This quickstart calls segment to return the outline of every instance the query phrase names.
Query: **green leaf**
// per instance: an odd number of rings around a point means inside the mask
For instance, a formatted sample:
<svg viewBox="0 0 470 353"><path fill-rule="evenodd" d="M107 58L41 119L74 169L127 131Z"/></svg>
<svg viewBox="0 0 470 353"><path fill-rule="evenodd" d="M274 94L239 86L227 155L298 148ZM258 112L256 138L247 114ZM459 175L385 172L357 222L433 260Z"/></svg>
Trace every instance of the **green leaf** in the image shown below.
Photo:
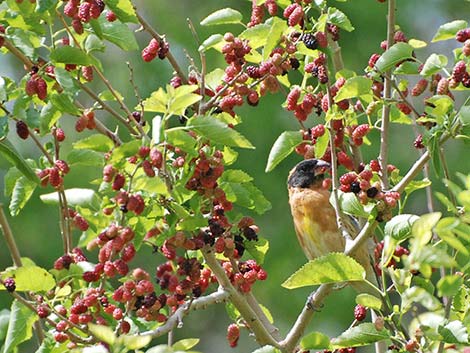
<svg viewBox="0 0 470 353"><path fill-rule="evenodd" d="M328 10L328 22L329 22L349 32L353 31L355 29L354 28L351 23L347 16L341 11L333 7L329 7Z"/></svg>
<svg viewBox="0 0 470 353"><path fill-rule="evenodd" d="M104 157L102 153L96 152L91 150L83 149L76 149L71 151L67 156L67 160L70 166L76 165L91 166L99 166L103 165Z"/></svg>
<svg viewBox="0 0 470 353"><path fill-rule="evenodd" d="M202 96L196 93L192 93L197 89L197 85L182 85L175 89L172 95L168 105L167 113L173 115L185 115L185 110L192 105L196 103L202 99Z"/></svg>
<svg viewBox="0 0 470 353"><path fill-rule="evenodd" d="M255 147L246 138L237 131L231 128L226 124L210 116L199 117L191 118L188 122L187 128L195 131L202 136L215 143L228 146L253 149Z"/></svg>
<svg viewBox="0 0 470 353"><path fill-rule="evenodd" d="M35 12L36 11L39 13L43 13L55 7L58 1L59 0L37 0L36 8Z"/></svg>
<svg viewBox="0 0 470 353"><path fill-rule="evenodd" d="M426 60L422 69L420 73L423 76L429 76L434 74L438 72L442 69L446 67L448 60L446 56L444 55L440 55L432 53Z"/></svg>
<svg viewBox="0 0 470 353"><path fill-rule="evenodd" d="M241 170L238 170L232 169L230 170L225 170L223 174L220 179L221 182L244 183L250 182L254 179L253 178L245 172Z"/></svg>
<svg viewBox="0 0 470 353"><path fill-rule="evenodd" d="M102 30L102 34L103 38L116 45L120 48L126 51L134 51L139 49L139 46L137 42L133 31L125 24L121 23L117 21L111 22L108 21L104 18L100 18L100 23Z"/></svg>
<svg viewBox="0 0 470 353"><path fill-rule="evenodd" d="M418 75L420 72L419 68L420 64L416 62L404 61L406 62L401 63L394 71L395 74L412 75Z"/></svg>
<svg viewBox="0 0 470 353"><path fill-rule="evenodd" d="M300 343L301 348L304 350L323 349L328 350L331 348L330 339L328 336L320 332L311 332L303 337Z"/></svg>
<svg viewBox="0 0 470 353"><path fill-rule="evenodd" d="M402 293L402 312L405 312L409 310L413 307L414 303L418 303L424 307L429 310L434 311L440 308L441 304L438 299L431 294L423 288L415 286L410 288L406 289L404 293Z"/></svg>
<svg viewBox="0 0 470 353"><path fill-rule="evenodd" d="M271 29L271 26L265 23L261 24L254 26L248 28L239 35L239 39L245 39L249 41L249 44L252 49L256 49L265 45L267 41L268 35Z"/></svg>
<svg viewBox="0 0 470 353"><path fill-rule="evenodd" d="M9 209L11 216L17 216L27 203L31 197L38 183L31 181L22 176L17 179L14 185L11 196L11 200L9 205Z"/></svg>
<svg viewBox="0 0 470 353"><path fill-rule="evenodd" d="M266 38L266 43L263 49L263 60L266 60L270 55L272 51L277 45L280 42L282 33L287 29L287 22L277 17L272 17L272 24L269 32Z"/></svg>
<svg viewBox="0 0 470 353"><path fill-rule="evenodd" d="M134 141L124 143L113 151L112 155L108 162L111 164L115 165L119 165L124 163L126 158L131 156L137 154L138 151L142 143L140 140L132 140Z"/></svg>
<svg viewBox="0 0 470 353"><path fill-rule="evenodd" d="M54 105L50 102L47 103L47 104L42 107L40 114L40 126L41 134L43 135L49 132L54 124L57 122L62 115L60 111L56 109Z"/></svg>
<svg viewBox="0 0 470 353"><path fill-rule="evenodd" d="M189 338L187 339L183 339L178 341L172 345L172 348L175 350L180 350L185 351L189 350L195 346L200 342L200 339L198 338Z"/></svg>
<svg viewBox="0 0 470 353"><path fill-rule="evenodd" d="M400 42L395 44L382 54L378 60L375 66L379 72L385 72L392 68L397 64L405 60L413 58L412 57L413 48L407 43Z"/></svg>
<svg viewBox="0 0 470 353"><path fill-rule="evenodd" d="M104 52L106 48L106 46L102 40L96 35L94 34L89 34L86 39L84 45L86 53L90 53L94 51Z"/></svg>
<svg viewBox="0 0 470 353"><path fill-rule="evenodd" d="M418 49L423 48L427 46L427 43L424 41L416 39L410 39L409 41L408 39L408 44L410 44L413 48Z"/></svg>
<svg viewBox="0 0 470 353"><path fill-rule="evenodd" d="M356 303L368 308L375 310L381 310L382 308L382 301L378 298L372 295L366 293L362 293L356 296Z"/></svg>
<svg viewBox="0 0 470 353"><path fill-rule="evenodd" d="M0 153L10 164L14 166L30 181L35 183L39 183L39 179L34 171L18 153L14 147L9 143L5 139L0 142Z"/></svg>
<svg viewBox="0 0 470 353"><path fill-rule="evenodd" d="M16 300L12 302L10 318L2 353L12 353L17 352L17 346L21 343L30 339L32 335L33 324L38 320L37 314Z"/></svg>
<svg viewBox="0 0 470 353"><path fill-rule="evenodd" d="M355 194L351 193L338 192L338 196L341 209L344 213L354 216L365 218L369 217L369 213L364 209L364 205L362 205L358 199ZM333 198L334 196L332 193L330 202L334 200Z"/></svg>
<svg viewBox="0 0 470 353"><path fill-rule="evenodd" d="M288 278L282 285L284 287L290 289L328 283L334 283L350 281L362 281L365 277L365 270L356 260L342 253L331 253L310 261Z"/></svg>
<svg viewBox="0 0 470 353"><path fill-rule="evenodd" d="M72 188L64 190L65 196L67 200L68 205L74 207L78 206L83 207L90 207L94 209L98 209L100 204L100 200L95 191L91 189L77 188ZM41 201L46 204L53 205L58 205L59 201L59 196L57 192L46 194L40 196Z"/></svg>
<svg viewBox="0 0 470 353"><path fill-rule="evenodd" d="M55 77L64 90L68 91L72 91L75 90L75 84L69 71L59 67L56 67L54 70Z"/></svg>
<svg viewBox="0 0 470 353"><path fill-rule="evenodd" d="M296 146L303 142L302 134L298 131L285 131L279 136L273 145L270 151L266 168L264 172L269 172L273 170L279 163L292 153Z"/></svg>
<svg viewBox="0 0 470 353"><path fill-rule="evenodd" d="M2 309L0 312L0 342L3 342L5 339L8 327L8 325L10 317L10 311L7 309Z"/></svg>
<svg viewBox="0 0 470 353"><path fill-rule="evenodd" d="M52 50L50 56L51 61L58 63L85 65L85 66L93 64L93 61L90 56L80 49L76 47L68 46L60 46Z"/></svg>
<svg viewBox="0 0 470 353"><path fill-rule="evenodd" d="M438 332L442 337L442 341L453 344L463 343L468 344L468 333L466 328L461 321L456 320L450 322L444 326L438 326Z"/></svg>
<svg viewBox="0 0 470 353"><path fill-rule="evenodd" d="M315 156L321 157L325 154L328 147L329 142L330 134L329 130L325 130L325 133L321 136L317 138L314 147Z"/></svg>
<svg viewBox="0 0 470 353"><path fill-rule="evenodd" d="M116 340L116 336L111 328L107 326L94 324L89 322L88 327L88 328L93 335L95 337L99 340L111 345L113 345Z"/></svg>
<svg viewBox="0 0 470 353"><path fill-rule="evenodd" d="M363 346L390 338L390 333L385 329L378 331L375 327L373 323L362 323L358 325L349 329L344 332L338 337L331 340L333 348L341 348Z"/></svg>
<svg viewBox="0 0 470 353"><path fill-rule="evenodd" d="M249 241L244 243L245 247L248 252L258 264L263 264L264 262L265 256L267 252L269 249L269 242L267 239L263 238L259 238L259 240L255 242L256 241Z"/></svg>
<svg viewBox="0 0 470 353"><path fill-rule="evenodd" d="M409 194L408 195L417 190L425 188L431 185L432 184L430 180L426 178L425 178L421 180L414 180L409 183L405 188L405 193Z"/></svg>
<svg viewBox="0 0 470 353"><path fill-rule="evenodd" d="M220 34L213 34L205 40L203 42L199 47L198 50L200 52L204 52L211 48L218 46L223 43L223 36Z"/></svg>
<svg viewBox="0 0 470 353"><path fill-rule="evenodd" d="M202 26L206 26L226 24L237 23L241 23L243 18L242 14L238 11L230 8L223 8L212 13L202 20L200 23Z"/></svg>
<svg viewBox="0 0 470 353"><path fill-rule="evenodd" d="M73 143L73 149L87 149L98 152L108 152L115 146L112 140L106 136L101 134L95 134L80 140Z"/></svg>
<svg viewBox="0 0 470 353"><path fill-rule="evenodd" d="M116 343L122 343L127 349L132 350L137 350L146 346L151 342L152 338L150 335L122 335L117 338Z"/></svg>
<svg viewBox="0 0 470 353"><path fill-rule="evenodd" d="M115 13L117 18L121 21L125 23L130 22L135 23L139 23L135 13L131 0L104 0L105 4Z"/></svg>
<svg viewBox="0 0 470 353"><path fill-rule="evenodd" d="M25 266L17 268L12 272L7 275L15 277L16 291L46 292L54 287L56 283L52 275L44 269L34 265L29 266ZM0 290L4 290L4 286L0 286Z"/></svg>
<svg viewBox="0 0 470 353"><path fill-rule="evenodd" d="M406 239L411 236L413 223L420 217L410 214L402 214L400 215L394 216L391 220L387 222L384 229L385 235L394 239L398 241L402 241Z"/></svg>
<svg viewBox="0 0 470 353"><path fill-rule="evenodd" d="M63 93L61 94L55 94L49 95L50 102L52 103L57 110L64 113L68 113L75 116L80 116L81 114L80 110L75 106L72 99L70 95Z"/></svg>
<svg viewBox="0 0 470 353"><path fill-rule="evenodd" d="M358 76L347 79L345 83L339 90L334 99L336 103L342 100L357 97L362 97L360 96L371 94L372 81L368 78L361 76Z"/></svg>
<svg viewBox="0 0 470 353"><path fill-rule="evenodd" d="M431 42L435 42L450 39L454 39L456 34L459 30L464 29L467 27L467 22L462 20L457 20L445 24L440 26L437 32L434 36Z"/></svg>
<svg viewBox="0 0 470 353"><path fill-rule="evenodd" d="M438 295L442 297L445 296L451 297L458 293L458 292L463 284L463 280L462 276L454 274L455 275L447 275L439 279L436 286L438 290Z"/></svg>
<svg viewBox="0 0 470 353"><path fill-rule="evenodd" d="M463 125L469 125L470 123L470 106L465 106L467 105L463 106L462 106L459 111L459 118Z"/></svg>
<svg viewBox="0 0 470 353"><path fill-rule="evenodd" d="M433 227L437 224L442 215L440 212L435 212L433 213L425 214L415 221L412 227L413 241L413 246L418 247L418 248L427 244L431 240L432 236L432 231Z"/></svg>
<svg viewBox="0 0 470 353"><path fill-rule="evenodd" d="M176 147L178 147L184 151L189 152L194 152L196 141L191 135L189 135L187 131L179 130L170 130L165 131L166 137L165 141Z"/></svg>

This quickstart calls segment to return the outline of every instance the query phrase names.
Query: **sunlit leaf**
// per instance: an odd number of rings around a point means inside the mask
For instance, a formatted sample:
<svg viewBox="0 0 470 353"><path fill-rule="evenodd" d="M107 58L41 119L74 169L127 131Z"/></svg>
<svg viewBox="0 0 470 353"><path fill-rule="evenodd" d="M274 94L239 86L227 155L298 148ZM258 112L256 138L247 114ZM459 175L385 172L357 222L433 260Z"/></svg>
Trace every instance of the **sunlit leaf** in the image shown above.
<svg viewBox="0 0 470 353"><path fill-rule="evenodd" d="M277 165L289 155L290 155L297 145L299 145L303 140L301 133L298 131L285 131L279 136L273 145L270 151L267 164L265 171L268 172L272 171Z"/></svg>
<svg viewBox="0 0 470 353"><path fill-rule="evenodd" d="M382 301L378 298L372 295L366 293L362 293L356 296L356 303L368 308L376 310L381 310L382 308Z"/></svg>
<svg viewBox="0 0 470 353"><path fill-rule="evenodd" d="M226 24L237 23L241 23L243 18L242 14L238 11L230 8L223 8L212 13L202 20L200 23L202 26L206 26Z"/></svg>
<svg viewBox="0 0 470 353"><path fill-rule="evenodd" d="M389 236L398 241L402 241L406 239L411 236L413 223L419 218L418 216L409 214L402 214L400 215L394 216L391 220L386 223L384 230L386 236Z"/></svg>
<svg viewBox="0 0 470 353"><path fill-rule="evenodd" d="M358 325L347 330L337 337L332 339L331 341L333 348L339 348L354 347L363 346L390 338L390 334L388 330L384 329L378 331L375 327L373 323L362 323Z"/></svg>
<svg viewBox="0 0 470 353"><path fill-rule="evenodd" d="M328 336L320 332L311 332L303 337L300 343L301 348L304 350L314 350L323 349L328 350L331 348L330 339Z"/></svg>
<svg viewBox="0 0 470 353"><path fill-rule="evenodd" d="M27 307L15 300L12 303L8 327L3 347L3 353L10 353L17 352L17 346L21 343L28 340L32 337L32 331L34 322L38 320L37 314Z"/></svg>
<svg viewBox="0 0 470 353"><path fill-rule="evenodd" d="M330 253L330 254L311 260L292 275L281 285L284 287L290 289L328 283L334 283L350 281L362 281L365 277L365 270L356 260L342 253Z"/></svg>
<svg viewBox="0 0 470 353"><path fill-rule="evenodd" d="M393 67L402 61L412 58L413 47L406 43L400 42L392 46L382 54L378 60L375 65L378 71L385 72Z"/></svg>
<svg viewBox="0 0 470 353"><path fill-rule="evenodd" d="M341 11L333 7L329 7L328 10L328 22L338 26L339 27L349 32L353 31L355 29L354 28L351 23L347 16Z"/></svg>
<svg viewBox="0 0 470 353"><path fill-rule="evenodd" d="M189 120L188 123L187 128L195 131L212 142L234 147L245 148L254 148L254 146L242 135L237 131L228 127L228 125L210 116L205 116L201 117L196 117Z"/></svg>
<svg viewBox="0 0 470 353"><path fill-rule="evenodd" d="M432 53L426 60L422 69L420 73L423 76L429 76L434 74L438 72L442 69L446 67L448 60L446 56L441 54L440 55Z"/></svg>
<svg viewBox="0 0 470 353"><path fill-rule="evenodd" d="M335 102L338 102L342 100L356 97L360 97L367 94L371 94L372 81L368 78L361 76L358 76L347 79L343 86L338 91L334 99Z"/></svg>
<svg viewBox="0 0 470 353"><path fill-rule="evenodd" d="M88 327L88 328L93 335L95 337L101 341L102 341L108 344L113 345L116 340L116 336L112 329L113 328L111 328L107 326L94 324L89 322Z"/></svg>
<svg viewBox="0 0 470 353"><path fill-rule="evenodd" d="M77 207L75 206L87 207L91 207L95 209L99 206L100 203L99 198L94 190L90 189L78 188L71 188L64 191L67 202L70 206ZM57 192L52 192L54 193L44 194L39 197L44 203L52 205L59 205L59 196Z"/></svg>
<svg viewBox="0 0 470 353"><path fill-rule="evenodd" d="M458 31L467 27L467 22L462 20L456 20L451 22L441 25L431 41L431 42L435 42L449 39L453 39Z"/></svg>
<svg viewBox="0 0 470 353"><path fill-rule="evenodd" d="M34 171L19 154L13 146L5 140L1 140L0 143L0 155L12 165L16 167L28 180L35 183L39 183L39 179Z"/></svg>
<svg viewBox="0 0 470 353"><path fill-rule="evenodd" d="M467 329L461 321L456 320L450 322L444 326L438 326L438 332L442 337L442 341L452 344L463 343L468 344L468 334Z"/></svg>
<svg viewBox="0 0 470 353"><path fill-rule="evenodd" d="M439 280L436 286L438 290L438 295L442 297L446 296L450 297L456 295L459 290L463 284L463 280L462 276L454 274L455 275L447 275L439 279Z"/></svg>

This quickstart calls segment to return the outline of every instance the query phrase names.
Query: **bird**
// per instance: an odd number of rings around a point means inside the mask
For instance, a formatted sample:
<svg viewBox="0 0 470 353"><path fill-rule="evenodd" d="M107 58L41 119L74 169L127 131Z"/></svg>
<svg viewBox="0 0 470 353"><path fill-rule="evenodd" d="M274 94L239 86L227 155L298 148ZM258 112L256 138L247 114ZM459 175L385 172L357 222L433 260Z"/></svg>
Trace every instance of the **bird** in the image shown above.
<svg viewBox="0 0 470 353"><path fill-rule="evenodd" d="M328 162L316 159L307 159L300 162L290 171L287 182L289 197L289 202L296 234L300 245L307 258L312 260L333 252L345 252L345 239L337 225L335 208L330 204L330 190L324 183L325 173L331 169ZM373 283L377 281L372 265L367 244L365 244L351 256L362 265L366 272L366 279ZM345 227L353 239L359 231L357 222L351 217L346 215L344 219Z"/></svg>

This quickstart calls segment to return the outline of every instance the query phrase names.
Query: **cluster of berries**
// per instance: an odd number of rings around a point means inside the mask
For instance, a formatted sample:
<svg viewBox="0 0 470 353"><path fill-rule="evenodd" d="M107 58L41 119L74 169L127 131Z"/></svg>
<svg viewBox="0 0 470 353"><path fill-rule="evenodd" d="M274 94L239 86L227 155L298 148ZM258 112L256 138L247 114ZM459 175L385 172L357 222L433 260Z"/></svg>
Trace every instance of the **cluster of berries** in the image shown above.
<svg viewBox="0 0 470 353"><path fill-rule="evenodd" d="M169 45L167 41L163 39L162 40L158 40L154 38L152 38L147 46L143 49L141 54L142 58L145 62L149 62L153 60L158 56L161 60L165 59L169 51Z"/></svg>
<svg viewBox="0 0 470 353"><path fill-rule="evenodd" d="M186 189L198 191L199 194L205 194L207 189L212 190L217 189L217 181L224 171L223 159L223 155L221 151L217 150L210 156L207 155L203 148L199 152L199 158L198 158L190 162L195 165L193 175L191 176L186 184Z"/></svg>
<svg viewBox="0 0 470 353"><path fill-rule="evenodd" d="M132 241L136 235L130 227L119 226L115 224L111 224L96 237L87 244L87 249L91 250L97 247L100 248L98 256L98 263L93 270L84 272L83 279L88 282L97 282L103 275L109 278L113 278L118 274L124 277L129 271L128 263L135 257L136 250Z"/></svg>
<svg viewBox="0 0 470 353"><path fill-rule="evenodd" d="M275 0L266 0L262 5L258 5L258 1L256 0L252 0L252 9L250 21L247 25L247 27L252 27L259 24L263 22L264 15L264 11L265 7L270 16L274 16L277 14L278 8L278 7Z"/></svg>
<svg viewBox="0 0 470 353"><path fill-rule="evenodd" d="M47 84L45 80L40 76L39 76L37 72L37 67L34 71L34 68L30 73L30 77L26 82L25 91L28 96L32 96L37 95L38 99L45 100L47 97Z"/></svg>
<svg viewBox="0 0 470 353"><path fill-rule="evenodd" d="M83 113L76 121L75 125L75 129L77 132L81 132L85 130L85 129L92 130L96 128L96 124L94 111L90 110L87 110L83 112Z"/></svg>
<svg viewBox="0 0 470 353"><path fill-rule="evenodd" d="M68 172L69 174L70 169L67 163L63 160L55 160L53 167L43 169L38 171L37 175L40 180L40 185L44 187L48 184L55 188L58 188L63 185L63 178Z"/></svg>
<svg viewBox="0 0 470 353"><path fill-rule="evenodd" d="M105 7L105 4L103 0L86 0L81 2L80 0L68 0L64 7L63 11L66 16L72 18L72 26L74 30L77 34L83 34L84 30L83 23L87 23L91 21L90 20L99 18Z"/></svg>
<svg viewBox="0 0 470 353"><path fill-rule="evenodd" d="M397 245L394 251L393 256L390 260L386 265L388 267L395 268L400 261L403 256L408 256L410 253L408 249L400 245ZM375 270L378 276L382 276L382 269L380 265L382 258L384 246L384 241L379 241L376 245L374 249L374 256Z"/></svg>

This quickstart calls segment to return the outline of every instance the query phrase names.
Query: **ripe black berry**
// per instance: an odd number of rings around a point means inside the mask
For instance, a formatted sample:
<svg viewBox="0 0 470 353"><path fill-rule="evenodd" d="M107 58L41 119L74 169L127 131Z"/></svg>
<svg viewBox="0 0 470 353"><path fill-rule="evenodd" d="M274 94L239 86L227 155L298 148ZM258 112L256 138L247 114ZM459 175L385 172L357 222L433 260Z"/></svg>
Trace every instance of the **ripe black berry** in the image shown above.
<svg viewBox="0 0 470 353"><path fill-rule="evenodd" d="M313 33L304 33L300 38L304 43L307 48L310 49L314 50L318 48L318 43Z"/></svg>
<svg viewBox="0 0 470 353"><path fill-rule="evenodd" d="M355 181L350 184L350 188L351 192L355 193L356 194L360 192L361 191L360 184L359 182Z"/></svg>
<svg viewBox="0 0 470 353"><path fill-rule="evenodd" d="M369 198L373 198L377 195L378 191L379 190L375 187L373 187L369 188L366 192L366 193Z"/></svg>
<svg viewBox="0 0 470 353"><path fill-rule="evenodd" d="M6 278L3 282L3 284L8 292L14 292L16 289L16 284L14 279L10 277L8 278Z"/></svg>

